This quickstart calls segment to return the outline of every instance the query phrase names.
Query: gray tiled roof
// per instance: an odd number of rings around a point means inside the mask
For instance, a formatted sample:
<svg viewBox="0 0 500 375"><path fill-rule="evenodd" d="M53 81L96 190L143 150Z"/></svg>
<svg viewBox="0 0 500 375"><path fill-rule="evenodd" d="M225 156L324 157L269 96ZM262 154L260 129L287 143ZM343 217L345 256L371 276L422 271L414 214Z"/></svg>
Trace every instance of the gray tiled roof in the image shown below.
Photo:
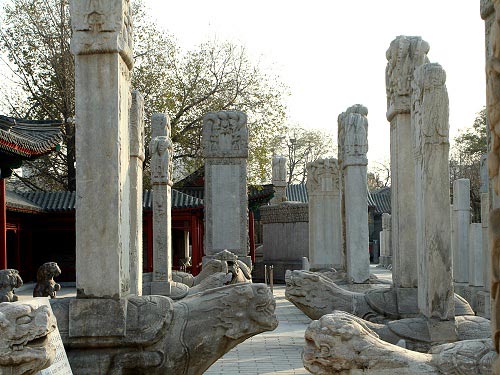
<svg viewBox="0 0 500 375"><path fill-rule="evenodd" d="M306 184L300 183L302 184L288 184L286 188L286 196L289 201L296 201L304 203L308 203L308 196Z"/></svg>
<svg viewBox="0 0 500 375"><path fill-rule="evenodd" d="M75 210L75 199L76 193L67 191L58 191L46 192L40 191L16 193L8 190L7 195L7 206L8 208L42 212L66 212ZM172 208L194 208L203 206L203 200L182 193L172 188ZM152 192L147 190L143 194L143 209L151 209L152 205Z"/></svg>
<svg viewBox="0 0 500 375"><path fill-rule="evenodd" d="M61 126L61 121L36 121L12 118L0 115L0 150L9 155L30 159L43 155L55 149L58 144L62 142L63 136Z"/></svg>

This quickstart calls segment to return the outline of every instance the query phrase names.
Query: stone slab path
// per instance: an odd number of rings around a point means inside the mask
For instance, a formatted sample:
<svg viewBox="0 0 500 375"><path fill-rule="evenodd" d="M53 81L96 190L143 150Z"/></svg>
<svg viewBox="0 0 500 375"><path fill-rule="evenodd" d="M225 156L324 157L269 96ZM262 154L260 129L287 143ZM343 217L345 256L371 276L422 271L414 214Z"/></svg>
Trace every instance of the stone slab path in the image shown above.
<svg viewBox="0 0 500 375"><path fill-rule="evenodd" d="M311 320L293 305L285 299L285 285L278 285L273 288L276 301L276 314L280 324L274 331L262 333L247 340L230 351L207 370L204 374L219 375L239 374L252 375L279 374L310 374L302 365L301 355L304 342L304 332Z"/></svg>

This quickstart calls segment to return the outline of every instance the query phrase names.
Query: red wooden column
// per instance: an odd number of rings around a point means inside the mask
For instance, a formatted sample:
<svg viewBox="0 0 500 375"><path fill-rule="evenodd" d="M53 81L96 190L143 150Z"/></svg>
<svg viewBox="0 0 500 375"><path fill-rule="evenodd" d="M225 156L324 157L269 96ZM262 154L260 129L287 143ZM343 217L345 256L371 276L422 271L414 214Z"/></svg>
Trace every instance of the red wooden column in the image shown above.
<svg viewBox="0 0 500 375"><path fill-rule="evenodd" d="M7 269L7 250L6 231L6 227L7 223L6 218L6 194L5 179L0 178L0 269Z"/></svg>

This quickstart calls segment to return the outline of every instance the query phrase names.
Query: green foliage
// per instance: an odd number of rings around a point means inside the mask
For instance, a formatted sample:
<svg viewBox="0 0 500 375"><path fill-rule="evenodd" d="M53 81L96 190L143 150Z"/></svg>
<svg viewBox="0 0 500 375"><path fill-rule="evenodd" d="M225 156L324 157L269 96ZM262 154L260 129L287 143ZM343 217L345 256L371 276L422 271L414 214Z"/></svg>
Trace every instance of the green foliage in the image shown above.
<svg viewBox="0 0 500 375"><path fill-rule="evenodd" d="M263 181L270 168L271 142L274 135L284 130L285 110L283 100L287 88L274 77L264 74L258 65L250 60L244 47L227 42L209 41L191 50L185 51L178 46L175 38L154 24L144 9L143 0L133 1L134 20L134 56L135 64L132 76L132 86L145 96L146 144L150 138L150 115L155 112L165 112L170 115L174 146L175 180L201 166L201 144L202 117L206 112L235 109L247 112L250 137L249 176L251 182ZM75 189L74 125L70 120L74 115L74 61L69 49L71 33L69 21L69 6L67 0L11 0L5 4L0 30L0 55L5 54L15 80L13 90L1 93L0 104L9 115L34 119L65 119L66 141L60 152L30 164L30 188ZM148 174L149 154L145 163L145 188L149 183Z"/></svg>

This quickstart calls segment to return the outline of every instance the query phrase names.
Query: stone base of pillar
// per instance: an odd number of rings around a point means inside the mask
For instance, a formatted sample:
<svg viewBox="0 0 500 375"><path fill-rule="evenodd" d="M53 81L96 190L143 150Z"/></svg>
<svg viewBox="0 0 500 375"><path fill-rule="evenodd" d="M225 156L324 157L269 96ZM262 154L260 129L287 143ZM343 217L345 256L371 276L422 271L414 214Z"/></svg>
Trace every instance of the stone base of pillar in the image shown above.
<svg viewBox="0 0 500 375"><path fill-rule="evenodd" d="M392 256L388 256L382 255L379 259L379 265L383 266L385 268L390 267L388 266L392 265Z"/></svg>
<svg viewBox="0 0 500 375"><path fill-rule="evenodd" d="M68 331L69 337L117 336L121 337L126 335L126 328L127 298L117 300L109 298L93 299L88 298L82 299L77 298L71 300L69 306L69 324Z"/></svg>
<svg viewBox="0 0 500 375"><path fill-rule="evenodd" d="M180 283L176 282L160 281L144 281L142 291L144 295L157 295L166 296L176 300L183 298L188 294L189 288L187 285Z"/></svg>
<svg viewBox="0 0 500 375"><path fill-rule="evenodd" d="M432 345L437 345L452 342L458 341L457 327L454 319L452 320L444 321L437 319L428 319L427 322L428 336Z"/></svg>
<svg viewBox="0 0 500 375"><path fill-rule="evenodd" d="M490 292L484 291L478 291L476 297L476 308L474 309L477 315L483 317L487 319L491 319L491 297Z"/></svg>
<svg viewBox="0 0 500 375"><path fill-rule="evenodd" d="M469 286L465 288L464 289L463 294L463 298L467 300L467 301L471 306L474 311L477 312L477 294L485 288L481 287L473 286Z"/></svg>
<svg viewBox="0 0 500 375"><path fill-rule="evenodd" d="M311 271L316 272L324 270L328 270L335 269L336 271L340 271L342 270L342 266L337 264L310 264L309 269Z"/></svg>

